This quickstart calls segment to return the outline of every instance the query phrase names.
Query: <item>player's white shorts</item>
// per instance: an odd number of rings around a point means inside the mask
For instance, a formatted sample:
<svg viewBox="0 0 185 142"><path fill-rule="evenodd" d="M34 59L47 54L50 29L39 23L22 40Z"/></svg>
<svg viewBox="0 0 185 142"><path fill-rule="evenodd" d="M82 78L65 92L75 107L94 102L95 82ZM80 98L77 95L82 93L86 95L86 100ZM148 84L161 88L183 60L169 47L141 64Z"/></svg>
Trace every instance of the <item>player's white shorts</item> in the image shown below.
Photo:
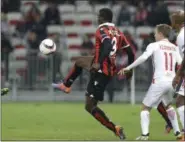
<svg viewBox="0 0 185 142"><path fill-rule="evenodd" d="M156 108L159 104L162 101L165 106L166 106L170 103L172 102L172 89L173 91L172 82L170 81L166 82L162 82L151 84L151 86L150 86L146 95L143 101L143 104L148 107L154 107Z"/></svg>
<svg viewBox="0 0 185 142"><path fill-rule="evenodd" d="M185 96L184 90L185 92L184 87L185 89L185 80L183 80L180 87L176 92L176 93L180 95Z"/></svg>

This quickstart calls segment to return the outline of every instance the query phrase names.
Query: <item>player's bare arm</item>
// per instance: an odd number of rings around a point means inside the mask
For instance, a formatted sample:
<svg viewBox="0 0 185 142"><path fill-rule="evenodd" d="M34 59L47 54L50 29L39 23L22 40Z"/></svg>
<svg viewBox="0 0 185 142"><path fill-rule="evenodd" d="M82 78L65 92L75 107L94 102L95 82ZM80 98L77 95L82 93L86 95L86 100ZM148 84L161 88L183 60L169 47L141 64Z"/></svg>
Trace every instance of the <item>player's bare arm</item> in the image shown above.
<svg viewBox="0 0 185 142"><path fill-rule="evenodd" d="M184 61L183 59L182 64L180 68L177 72L176 75L173 80L172 85L174 88L175 88L178 83L179 83L181 78L184 77L185 65L185 59Z"/></svg>

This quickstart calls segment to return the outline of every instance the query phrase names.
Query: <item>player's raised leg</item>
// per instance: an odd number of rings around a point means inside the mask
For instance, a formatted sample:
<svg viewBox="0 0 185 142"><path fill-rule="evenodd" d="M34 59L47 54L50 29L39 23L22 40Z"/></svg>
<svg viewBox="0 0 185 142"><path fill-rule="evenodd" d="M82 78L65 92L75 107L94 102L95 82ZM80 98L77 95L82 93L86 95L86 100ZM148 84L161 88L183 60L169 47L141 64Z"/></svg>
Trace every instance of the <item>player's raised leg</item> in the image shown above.
<svg viewBox="0 0 185 142"><path fill-rule="evenodd" d="M73 83L76 79L82 72L83 69L85 69L89 70L93 59L93 56L80 56L82 57L77 57L74 65L71 69L69 73L65 79L63 79L65 80L58 83L54 83L51 85L55 88L60 89L60 90L65 92L66 93L70 93L71 89L71 87Z"/></svg>

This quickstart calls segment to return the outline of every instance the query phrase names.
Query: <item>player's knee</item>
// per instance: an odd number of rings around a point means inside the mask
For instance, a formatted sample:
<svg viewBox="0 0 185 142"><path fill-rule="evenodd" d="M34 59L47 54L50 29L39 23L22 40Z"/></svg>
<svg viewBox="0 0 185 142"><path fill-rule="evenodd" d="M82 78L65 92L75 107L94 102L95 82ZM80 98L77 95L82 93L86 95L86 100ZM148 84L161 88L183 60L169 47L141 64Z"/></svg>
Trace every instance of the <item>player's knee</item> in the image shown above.
<svg viewBox="0 0 185 142"><path fill-rule="evenodd" d="M142 103L142 107L141 110L143 111L147 110L145 111L150 111L151 109L151 108L143 104Z"/></svg>
<svg viewBox="0 0 185 142"><path fill-rule="evenodd" d="M90 108L88 104L85 104L85 110L89 112L90 112Z"/></svg>
<svg viewBox="0 0 185 142"><path fill-rule="evenodd" d="M173 107L172 106L171 104L173 103L168 103L165 107L166 110Z"/></svg>
<svg viewBox="0 0 185 142"><path fill-rule="evenodd" d="M80 58L76 60L75 64L77 67L81 67L83 63L83 60Z"/></svg>
<svg viewBox="0 0 185 142"><path fill-rule="evenodd" d="M90 113L91 113L91 112L94 107L92 104L86 103L85 106L85 110Z"/></svg>
<svg viewBox="0 0 185 142"><path fill-rule="evenodd" d="M95 103L92 98L91 98L87 96L86 100L85 109L86 111L91 112L95 105ZM87 93L86 95L88 95Z"/></svg>

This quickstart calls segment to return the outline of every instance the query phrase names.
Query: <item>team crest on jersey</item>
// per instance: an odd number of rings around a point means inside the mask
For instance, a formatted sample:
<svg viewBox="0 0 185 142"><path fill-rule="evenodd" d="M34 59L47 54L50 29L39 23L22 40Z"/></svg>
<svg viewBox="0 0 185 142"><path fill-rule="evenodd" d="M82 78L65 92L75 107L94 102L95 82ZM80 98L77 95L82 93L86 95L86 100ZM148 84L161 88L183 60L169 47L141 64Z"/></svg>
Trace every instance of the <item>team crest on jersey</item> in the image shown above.
<svg viewBox="0 0 185 142"><path fill-rule="evenodd" d="M115 30L111 30L107 31L110 32L108 33L114 36L121 36L117 33L119 32Z"/></svg>

